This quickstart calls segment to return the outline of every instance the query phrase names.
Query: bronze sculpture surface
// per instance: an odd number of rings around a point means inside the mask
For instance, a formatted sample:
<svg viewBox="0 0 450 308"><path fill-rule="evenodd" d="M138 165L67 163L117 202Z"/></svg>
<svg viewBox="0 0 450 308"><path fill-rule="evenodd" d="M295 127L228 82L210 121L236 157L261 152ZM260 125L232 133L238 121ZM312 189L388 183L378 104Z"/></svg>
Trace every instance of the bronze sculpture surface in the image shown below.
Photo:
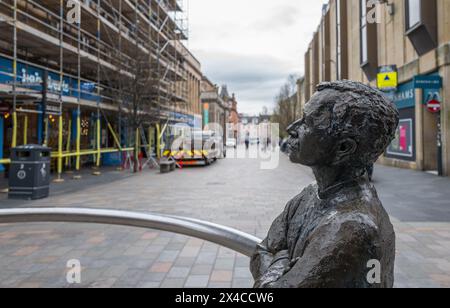
<svg viewBox="0 0 450 308"><path fill-rule="evenodd" d="M366 172L367 167L376 161L393 139L399 122L399 114L393 103L379 91L360 83L349 81L320 83L315 94L305 107L304 117L288 127L290 156L292 162L311 167L318 183L309 186L287 204L285 211L275 220L266 238L258 247L251 261L251 269L257 288L349 287L360 288L391 288L394 283L395 233L389 218L379 199L375 188L369 183ZM370 272L374 263L379 265L379 281L370 281Z"/></svg>

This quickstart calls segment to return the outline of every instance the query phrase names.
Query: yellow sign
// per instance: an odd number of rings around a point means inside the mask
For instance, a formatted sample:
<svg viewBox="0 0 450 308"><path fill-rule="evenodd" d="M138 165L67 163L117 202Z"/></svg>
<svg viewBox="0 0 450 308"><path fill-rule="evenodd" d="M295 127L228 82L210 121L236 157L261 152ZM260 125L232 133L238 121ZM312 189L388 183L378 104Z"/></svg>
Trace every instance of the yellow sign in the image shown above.
<svg viewBox="0 0 450 308"><path fill-rule="evenodd" d="M393 89L397 88L398 84L398 73L396 72L388 72L384 73L379 73L377 77L377 82L378 88L382 90L385 89Z"/></svg>

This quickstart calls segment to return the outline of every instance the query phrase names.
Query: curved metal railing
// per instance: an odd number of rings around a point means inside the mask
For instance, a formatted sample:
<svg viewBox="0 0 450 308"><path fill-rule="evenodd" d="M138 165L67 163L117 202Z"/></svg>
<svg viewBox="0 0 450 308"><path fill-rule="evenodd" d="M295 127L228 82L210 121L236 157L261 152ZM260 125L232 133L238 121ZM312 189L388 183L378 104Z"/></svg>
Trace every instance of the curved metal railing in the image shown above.
<svg viewBox="0 0 450 308"><path fill-rule="evenodd" d="M6 209L0 210L0 224L11 223L54 222L87 223L128 226L171 232L201 239L229 248L244 255L251 257L261 240L258 238L234 229L219 225L195 219L167 215L138 213L124 211L93 209L69 208L24 208L22 209Z"/></svg>

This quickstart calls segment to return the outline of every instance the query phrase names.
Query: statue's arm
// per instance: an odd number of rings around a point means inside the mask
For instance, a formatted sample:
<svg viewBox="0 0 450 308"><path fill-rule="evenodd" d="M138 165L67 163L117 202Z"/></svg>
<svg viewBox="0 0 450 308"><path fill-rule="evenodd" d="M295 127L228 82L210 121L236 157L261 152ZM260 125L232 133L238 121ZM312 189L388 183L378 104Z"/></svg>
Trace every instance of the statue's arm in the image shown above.
<svg viewBox="0 0 450 308"><path fill-rule="evenodd" d="M318 229L310 237L310 241L302 257L298 259L295 265L276 281L261 285L261 287L280 288L304 288L345 287L350 282L361 286L366 284L366 275L363 275L368 261L372 259L370 252L372 247L374 235L376 231L374 227L355 221L340 222L336 221Z"/></svg>
<svg viewBox="0 0 450 308"><path fill-rule="evenodd" d="M287 237L286 237L290 205L289 203L286 209L273 223L269 231L267 236L262 243L258 245L256 250L251 260L250 267L257 286L260 279L266 275L271 275L268 272L271 267L276 271L275 267L280 265L284 260L288 260L288 256Z"/></svg>

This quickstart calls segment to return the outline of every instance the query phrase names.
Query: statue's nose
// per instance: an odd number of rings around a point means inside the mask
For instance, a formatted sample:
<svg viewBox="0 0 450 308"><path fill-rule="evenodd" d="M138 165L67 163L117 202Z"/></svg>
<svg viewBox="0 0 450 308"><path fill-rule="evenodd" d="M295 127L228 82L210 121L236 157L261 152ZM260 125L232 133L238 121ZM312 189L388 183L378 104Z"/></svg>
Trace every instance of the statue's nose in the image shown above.
<svg viewBox="0 0 450 308"><path fill-rule="evenodd" d="M296 138L298 138L298 129L301 124L303 120L301 119L293 123L289 126L288 125L287 131L291 137Z"/></svg>
<svg viewBox="0 0 450 308"><path fill-rule="evenodd" d="M288 132L291 138L298 138L298 136L299 136L297 131L295 129L291 129L289 130L288 131Z"/></svg>

